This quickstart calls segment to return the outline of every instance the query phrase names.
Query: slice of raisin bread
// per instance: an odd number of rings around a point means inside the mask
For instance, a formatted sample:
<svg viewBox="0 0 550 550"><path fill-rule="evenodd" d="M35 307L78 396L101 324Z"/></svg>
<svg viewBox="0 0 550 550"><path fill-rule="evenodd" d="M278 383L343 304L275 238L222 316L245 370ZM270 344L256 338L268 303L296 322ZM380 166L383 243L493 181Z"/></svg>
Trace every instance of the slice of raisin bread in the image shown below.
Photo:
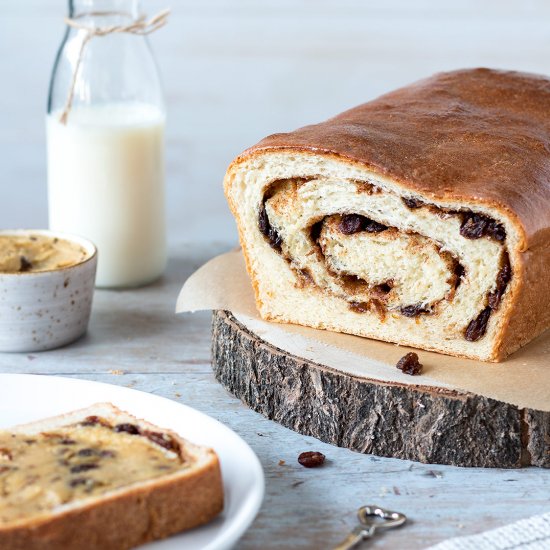
<svg viewBox="0 0 550 550"><path fill-rule="evenodd" d="M110 404L104 403L56 417L0 431L0 549L5 550L117 550L129 548L204 524L216 516L223 509L223 490L219 461L213 450L191 444L174 433L134 417Z"/></svg>

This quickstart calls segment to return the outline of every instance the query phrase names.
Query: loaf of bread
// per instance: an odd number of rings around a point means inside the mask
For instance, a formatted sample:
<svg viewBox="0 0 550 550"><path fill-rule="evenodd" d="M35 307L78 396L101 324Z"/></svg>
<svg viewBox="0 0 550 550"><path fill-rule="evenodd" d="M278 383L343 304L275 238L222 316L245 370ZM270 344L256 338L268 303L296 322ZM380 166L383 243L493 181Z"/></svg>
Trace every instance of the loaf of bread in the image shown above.
<svg viewBox="0 0 550 550"><path fill-rule="evenodd" d="M261 316L265 319L348 333L486 361L500 361L550 327L550 80L539 75L481 69L442 73L383 96L326 121L285 134L273 134L235 158L225 177L225 192L237 222L241 243Z"/></svg>
<svg viewBox="0 0 550 550"><path fill-rule="evenodd" d="M138 419L109 404L99 404L85 409L0 432L0 549L8 550L118 550L131 548L206 523L223 509L223 492L219 461L213 450L191 444L174 433Z"/></svg>

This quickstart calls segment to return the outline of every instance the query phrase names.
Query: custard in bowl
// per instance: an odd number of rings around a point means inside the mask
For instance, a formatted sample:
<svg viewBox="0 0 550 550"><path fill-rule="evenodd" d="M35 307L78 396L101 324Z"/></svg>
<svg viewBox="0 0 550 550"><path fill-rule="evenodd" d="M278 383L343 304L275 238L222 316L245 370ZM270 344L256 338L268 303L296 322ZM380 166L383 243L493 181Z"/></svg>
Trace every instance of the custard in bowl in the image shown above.
<svg viewBox="0 0 550 550"><path fill-rule="evenodd" d="M43 230L2 230L0 234L0 351L17 352L41 351L65 345L77 339L86 332L91 310L97 262L97 251L92 243L79 237Z"/></svg>

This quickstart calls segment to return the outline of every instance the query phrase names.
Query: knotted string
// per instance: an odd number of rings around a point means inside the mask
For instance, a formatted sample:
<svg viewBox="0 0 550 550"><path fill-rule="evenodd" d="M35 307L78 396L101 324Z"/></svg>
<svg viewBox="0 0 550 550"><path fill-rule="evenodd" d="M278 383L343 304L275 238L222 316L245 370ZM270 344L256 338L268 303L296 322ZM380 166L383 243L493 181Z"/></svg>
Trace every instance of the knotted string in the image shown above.
<svg viewBox="0 0 550 550"><path fill-rule="evenodd" d="M79 17L73 18L65 18L64 20L67 25L78 30L85 30L86 34L83 39L80 48L66 102L59 120L62 124L66 124L73 100L77 77L80 66L86 46L93 37L117 33L127 33L139 35L147 35L166 25L170 10L167 9L160 12L147 21L145 15L142 15L127 25L114 25L102 27L94 27L86 25L78 21ZM83 15L99 16L112 15L120 15L120 12L91 12Z"/></svg>

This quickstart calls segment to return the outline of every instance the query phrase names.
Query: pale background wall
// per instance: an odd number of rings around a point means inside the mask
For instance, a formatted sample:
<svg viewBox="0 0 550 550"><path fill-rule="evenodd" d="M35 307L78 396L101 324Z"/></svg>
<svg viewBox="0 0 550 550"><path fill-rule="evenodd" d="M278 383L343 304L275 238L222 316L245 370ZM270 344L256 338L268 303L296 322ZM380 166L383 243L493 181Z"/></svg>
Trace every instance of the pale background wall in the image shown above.
<svg viewBox="0 0 550 550"><path fill-rule="evenodd" d="M144 8L149 14L171 4L173 12L169 26L150 38L162 73L169 112L169 124L167 132L168 210L171 240L235 241L236 234L221 191L221 182L226 166L236 154L268 133L290 129L320 120L405 83L437 71L467 66L486 66L522 69L550 74L550 3L545 0L378 1L354 0L144 0ZM1 228L46 226L45 148L43 122L49 74L57 46L61 40L66 3L61 0L0 0L0 224Z"/></svg>

